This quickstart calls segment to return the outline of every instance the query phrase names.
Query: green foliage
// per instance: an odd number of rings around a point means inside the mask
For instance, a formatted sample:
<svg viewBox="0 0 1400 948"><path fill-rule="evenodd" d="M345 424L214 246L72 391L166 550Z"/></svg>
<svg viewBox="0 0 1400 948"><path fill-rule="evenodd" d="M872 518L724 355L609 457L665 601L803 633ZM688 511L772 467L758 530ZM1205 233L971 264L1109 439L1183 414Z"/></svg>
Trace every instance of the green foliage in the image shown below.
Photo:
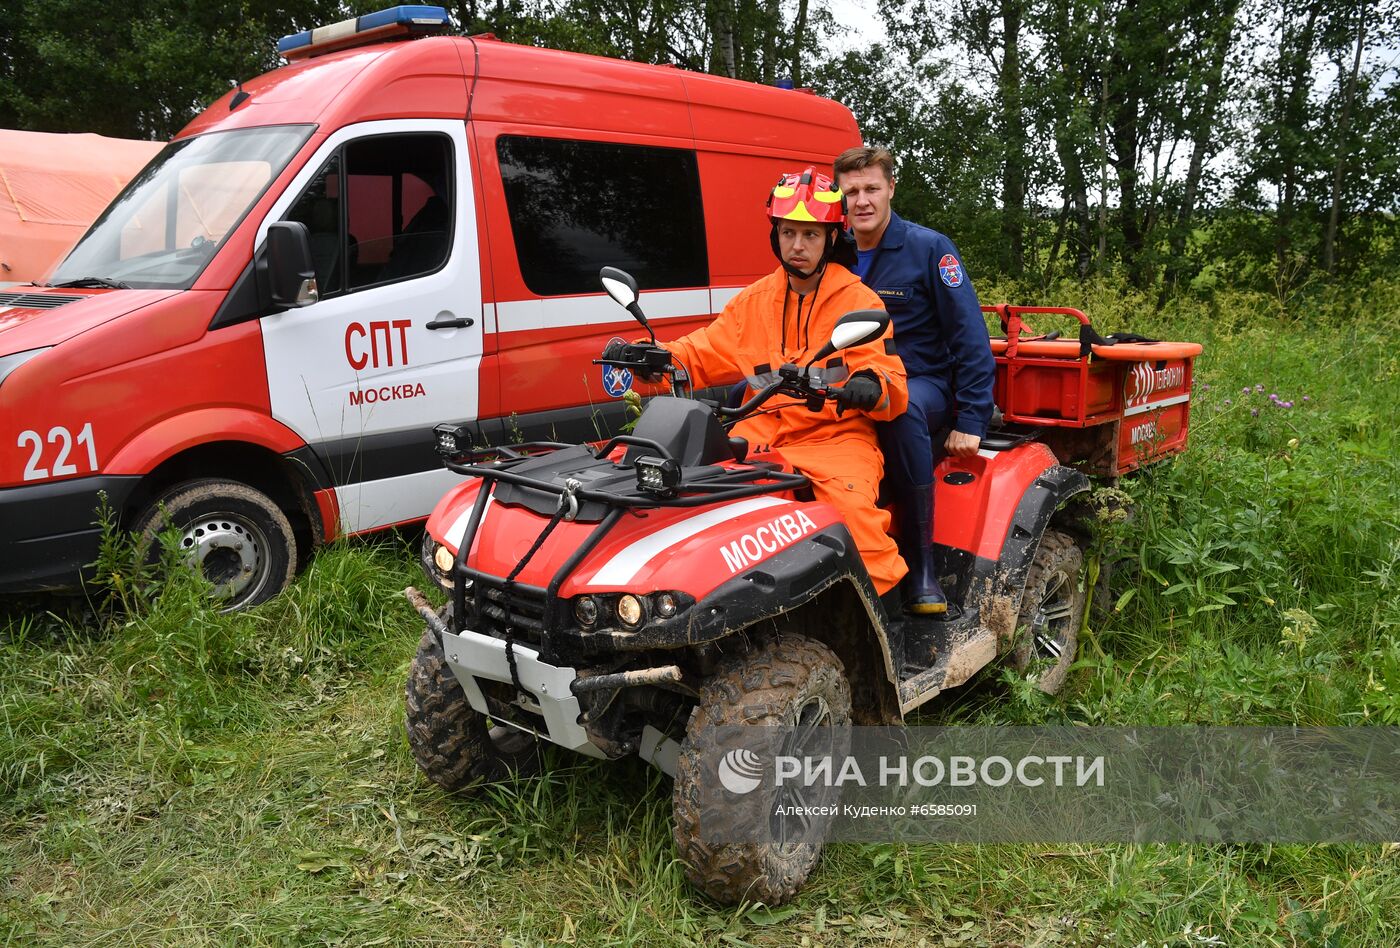
<svg viewBox="0 0 1400 948"><path fill-rule="evenodd" d="M100 530L98 557L90 566L94 573L93 585L98 593L107 597L103 605L113 608L119 613L133 616L143 614L159 591L161 567L170 565L170 557L164 556L154 563L131 534L118 530L116 511L111 507L106 491L99 491L95 524Z"/></svg>
<svg viewBox="0 0 1400 948"><path fill-rule="evenodd" d="M880 0L887 41L863 48L852 40L829 0L658 0L628 7L595 0L473 0L448 5L458 27L466 33L491 31L503 40L659 63L765 83L788 77L848 104L869 141L891 146L900 165L896 209L955 238L977 282L1005 275L1042 290L1067 274L1126 279L1167 299L1176 288L1250 287L1284 300L1312 284L1392 276L1400 265L1400 161L1392 144L1400 135L1400 83L1392 50L1400 31L1400 4L1320 0L1274 7L1228 0L967 0L953 16L932 0ZM292 8L268 2L95 6L76 0L20 0L0 22L0 127L165 139L174 134L230 84L275 67L278 36L381 7L377 0L318 0Z"/></svg>
<svg viewBox="0 0 1400 948"><path fill-rule="evenodd" d="M989 266L996 256L985 256L1000 238L999 217L987 212L994 202L998 167L988 105L952 80L944 65L920 65L909 61L897 48L876 46L868 50L849 52L820 66L812 80L818 91L846 104L857 116L867 143L887 146L896 158L895 210L901 215L954 236L962 251L981 266ZM928 95L929 88L939 89L939 95Z"/></svg>
<svg viewBox="0 0 1400 948"><path fill-rule="evenodd" d="M169 138L214 99L228 91L230 81L250 78L276 65L275 40L278 36L343 17L343 5L337 0L314 0L291 9L270 2L208 4L139 2L105 6L76 0L17 0L0 24L0 127L60 132L86 132L160 140Z"/></svg>

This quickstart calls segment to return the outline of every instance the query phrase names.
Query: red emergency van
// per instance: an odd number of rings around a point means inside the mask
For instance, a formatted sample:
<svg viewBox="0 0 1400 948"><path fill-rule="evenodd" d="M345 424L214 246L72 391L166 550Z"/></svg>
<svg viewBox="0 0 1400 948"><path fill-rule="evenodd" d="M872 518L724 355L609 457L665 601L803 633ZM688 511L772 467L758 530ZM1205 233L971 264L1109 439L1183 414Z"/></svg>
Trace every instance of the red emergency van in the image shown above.
<svg viewBox="0 0 1400 948"><path fill-rule="evenodd" d="M670 339L708 321L739 289L774 267L761 203L781 171L825 162L860 138L849 110L817 96L667 68L450 35L441 7L398 7L283 39L279 47L290 63L233 89L189 124L121 193L44 284L9 288L0 303L0 592L72 587L97 550L94 510L102 490L130 528L151 528L164 504L193 558L236 608L274 596L321 541L421 519L456 479L434 454L432 426L445 421L472 423L482 442L596 439L620 421L628 376L590 362L613 335L634 336L636 328L597 287L600 265L622 266L636 276L660 336Z"/></svg>

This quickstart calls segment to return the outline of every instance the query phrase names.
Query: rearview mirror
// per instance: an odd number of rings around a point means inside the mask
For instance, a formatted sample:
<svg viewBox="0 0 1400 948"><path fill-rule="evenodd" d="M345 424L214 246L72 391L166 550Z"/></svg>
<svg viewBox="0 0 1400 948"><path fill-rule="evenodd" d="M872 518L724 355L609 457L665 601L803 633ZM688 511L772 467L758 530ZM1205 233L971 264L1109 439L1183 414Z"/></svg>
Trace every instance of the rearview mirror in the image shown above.
<svg viewBox="0 0 1400 948"><path fill-rule="evenodd" d="M639 297L638 287L634 278L628 273L620 269L608 266L601 269L599 273L600 280L604 288L612 299L625 308L629 308L636 303Z"/></svg>
<svg viewBox="0 0 1400 948"><path fill-rule="evenodd" d="M823 359L837 351L862 345L875 341L883 336L889 324L890 317L886 311L872 309L852 311L840 317L831 334L830 341L821 348L808 365Z"/></svg>
<svg viewBox="0 0 1400 948"><path fill-rule="evenodd" d="M282 221L269 224L264 254L266 283L271 303L278 308L287 309L309 305L316 302L319 298L307 229L303 223L294 221Z"/></svg>
<svg viewBox="0 0 1400 948"><path fill-rule="evenodd" d="M635 279L628 273L618 268L608 266L600 269L599 278L605 290L612 299L627 310L648 332L654 345L655 336L639 304L639 290Z"/></svg>

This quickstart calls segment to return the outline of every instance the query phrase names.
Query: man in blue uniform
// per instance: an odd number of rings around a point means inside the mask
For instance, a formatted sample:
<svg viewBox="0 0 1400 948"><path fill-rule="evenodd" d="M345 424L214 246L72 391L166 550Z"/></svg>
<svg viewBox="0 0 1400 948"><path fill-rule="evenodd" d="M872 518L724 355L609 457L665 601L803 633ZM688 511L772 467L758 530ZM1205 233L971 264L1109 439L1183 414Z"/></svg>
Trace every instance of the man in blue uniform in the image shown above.
<svg viewBox="0 0 1400 948"><path fill-rule="evenodd" d="M893 319L896 350L907 370L910 405L905 415L878 427L888 474L897 491L910 585L907 608L917 614L945 613L947 606L931 553L935 450L966 458L976 453L992 416L995 367L988 334L972 284L953 241L939 232L903 220L890 209L895 187L892 156L884 148L858 147L843 152L834 162L835 177L848 202L849 226L857 245L857 275L882 298Z"/></svg>

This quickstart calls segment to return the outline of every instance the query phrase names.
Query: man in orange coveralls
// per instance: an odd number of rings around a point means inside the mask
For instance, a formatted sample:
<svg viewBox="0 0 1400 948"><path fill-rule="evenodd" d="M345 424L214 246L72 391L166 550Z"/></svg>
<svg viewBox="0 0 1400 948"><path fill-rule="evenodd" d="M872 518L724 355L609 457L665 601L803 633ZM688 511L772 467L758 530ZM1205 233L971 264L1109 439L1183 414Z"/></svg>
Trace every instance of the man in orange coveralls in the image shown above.
<svg viewBox="0 0 1400 948"><path fill-rule="evenodd" d="M736 295L711 324L665 345L675 363L686 368L697 388L724 382L738 372L746 376L752 390L769 383L782 363L804 364L827 342L839 317L852 310L885 308L879 297L833 257L851 247L841 236L846 221L843 195L828 176L811 169L785 176L771 193L768 204L773 249L782 266ZM842 514L879 595L895 588L908 570L888 532L889 514L875 505L883 467L874 421L889 421L907 410L906 370L894 351L892 328L880 340L843 351L820 367L828 383L847 379L835 402L828 401L815 413L797 399L777 395L765 405L778 410L745 418L733 431L756 446L772 446L810 479L816 500L833 505Z"/></svg>

